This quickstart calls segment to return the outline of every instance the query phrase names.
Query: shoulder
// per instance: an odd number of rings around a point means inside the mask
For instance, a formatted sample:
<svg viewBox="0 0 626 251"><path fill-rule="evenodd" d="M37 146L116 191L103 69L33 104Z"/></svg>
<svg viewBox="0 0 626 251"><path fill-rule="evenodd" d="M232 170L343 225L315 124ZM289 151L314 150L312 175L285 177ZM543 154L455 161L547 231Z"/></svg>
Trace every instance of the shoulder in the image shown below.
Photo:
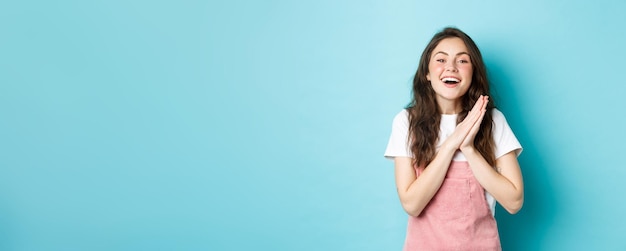
<svg viewBox="0 0 626 251"><path fill-rule="evenodd" d="M395 115L393 120L393 124L397 125L398 124L408 124L409 118L409 114L407 109L403 109Z"/></svg>
<svg viewBox="0 0 626 251"><path fill-rule="evenodd" d="M502 126L504 124L508 124L505 116L501 111L496 108L493 108L491 112L492 114L492 118L494 125L498 126Z"/></svg>
<svg viewBox="0 0 626 251"><path fill-rule="evenodd" d="M494 108L492 109L493 129L493 136L496 148L496 159L499 158L509 152L514 150L518 156L522 150L521 144L520 144L502 112Z"/></svg>
<svg viewBox="0 0 626 251"><path fill-rule="evenodd" d="M493 108L491 112L492 114L492 118L494 121L499 120L506 120L505 116L504 115L501 111L496 108Z"/></svg>

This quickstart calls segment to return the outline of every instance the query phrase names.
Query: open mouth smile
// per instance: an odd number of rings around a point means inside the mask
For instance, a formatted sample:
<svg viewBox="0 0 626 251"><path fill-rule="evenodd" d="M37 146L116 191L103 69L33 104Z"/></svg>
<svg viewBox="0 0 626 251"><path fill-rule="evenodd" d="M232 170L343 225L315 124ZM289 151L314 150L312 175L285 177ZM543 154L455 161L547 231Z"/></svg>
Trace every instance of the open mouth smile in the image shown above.
<svg viewBox="0 0 626 251"><path fill-rule="evenodd" d="M446 85L444 86L450 87L454 87L458 84L460 83L460 79L453 77L445 77L440 80Z"/></svg>

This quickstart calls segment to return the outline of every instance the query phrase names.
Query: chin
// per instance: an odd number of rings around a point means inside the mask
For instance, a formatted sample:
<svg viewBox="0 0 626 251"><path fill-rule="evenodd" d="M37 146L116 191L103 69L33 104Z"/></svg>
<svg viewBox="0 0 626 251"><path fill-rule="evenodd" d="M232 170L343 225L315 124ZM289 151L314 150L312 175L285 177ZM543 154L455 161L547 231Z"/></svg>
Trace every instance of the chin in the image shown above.
<svg viewBox="0 0 626 251"><path fill-rule="evenodd" d="M458 100L462 98L464 94L453 94L451 95L439 95L442 99L449 100Z"/></svg>

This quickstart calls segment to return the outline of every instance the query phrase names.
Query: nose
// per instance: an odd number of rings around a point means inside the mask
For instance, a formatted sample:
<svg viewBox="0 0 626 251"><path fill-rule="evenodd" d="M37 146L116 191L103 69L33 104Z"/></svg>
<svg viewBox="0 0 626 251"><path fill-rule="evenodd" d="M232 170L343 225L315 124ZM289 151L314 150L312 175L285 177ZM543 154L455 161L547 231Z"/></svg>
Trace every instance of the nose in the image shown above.
<svg viewBox="0 0 626 251"><path fill-rule="evenodd" d="M456 72L458 71L456 67L456 65L454 61L450 61L452 62L448 62L445 66L445 71Z"/></svg>

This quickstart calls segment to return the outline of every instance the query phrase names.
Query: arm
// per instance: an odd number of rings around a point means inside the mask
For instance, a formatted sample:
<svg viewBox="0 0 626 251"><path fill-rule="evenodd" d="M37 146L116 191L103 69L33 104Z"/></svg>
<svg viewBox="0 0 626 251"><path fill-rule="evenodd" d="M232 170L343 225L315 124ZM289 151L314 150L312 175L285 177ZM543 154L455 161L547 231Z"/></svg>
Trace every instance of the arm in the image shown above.
<svg viewBox="0 0 626 251"><path fill-rule="evenodd" d="M465 156L474 175L483 188L493 196L509 213L514 214L520 210L523 204L524 199L523 180L520 168L514 150L498 158L496 162L497 171L491 166L487 162L481 154L475 149L473 144L475 136L479 128L482 121L482 115L477 123L475 124L461 145L460 149ZM479 99L479 102L487 102L487 100Z"/></svg>
<svg viewBox="0 0 626 251"><path fill-rule="evenodd" d="M419 216L423 210L437 192L441 186L453 157L455 153L473 128L478 124L484 114L486 103L481 102L477 102L473 109L469 112L466 118L458 125L453 134L445 140L437 152L434 158L418 176L412 164L412 158L404 157L396 157L394 161L395 163L395 176L397 189L402 206L407 213L412 216Z"/></svg>
<svg viewBox="0 0 626 251"><path fill-rule="evenodd" d="M463 152L476 178L486 191L490 193L509 213L514 214L520 210L523 204L524 200L523 180L519 164L514 151L508 153L496 160L497 171L489 165L480 153L473 148L465 148Z"/></svg>
<svg viewBox="0 0 626 251"><path fill-rule="evenodd" d="M442 184L453 156L456 149L440 149L432 162L431 162L418 177L412 163L413 159L406 157L396 157L394 161L395 163L395 177L397 189L402 206L407 213L412 216L419 216L422 211L436 193Z"/></svg>

